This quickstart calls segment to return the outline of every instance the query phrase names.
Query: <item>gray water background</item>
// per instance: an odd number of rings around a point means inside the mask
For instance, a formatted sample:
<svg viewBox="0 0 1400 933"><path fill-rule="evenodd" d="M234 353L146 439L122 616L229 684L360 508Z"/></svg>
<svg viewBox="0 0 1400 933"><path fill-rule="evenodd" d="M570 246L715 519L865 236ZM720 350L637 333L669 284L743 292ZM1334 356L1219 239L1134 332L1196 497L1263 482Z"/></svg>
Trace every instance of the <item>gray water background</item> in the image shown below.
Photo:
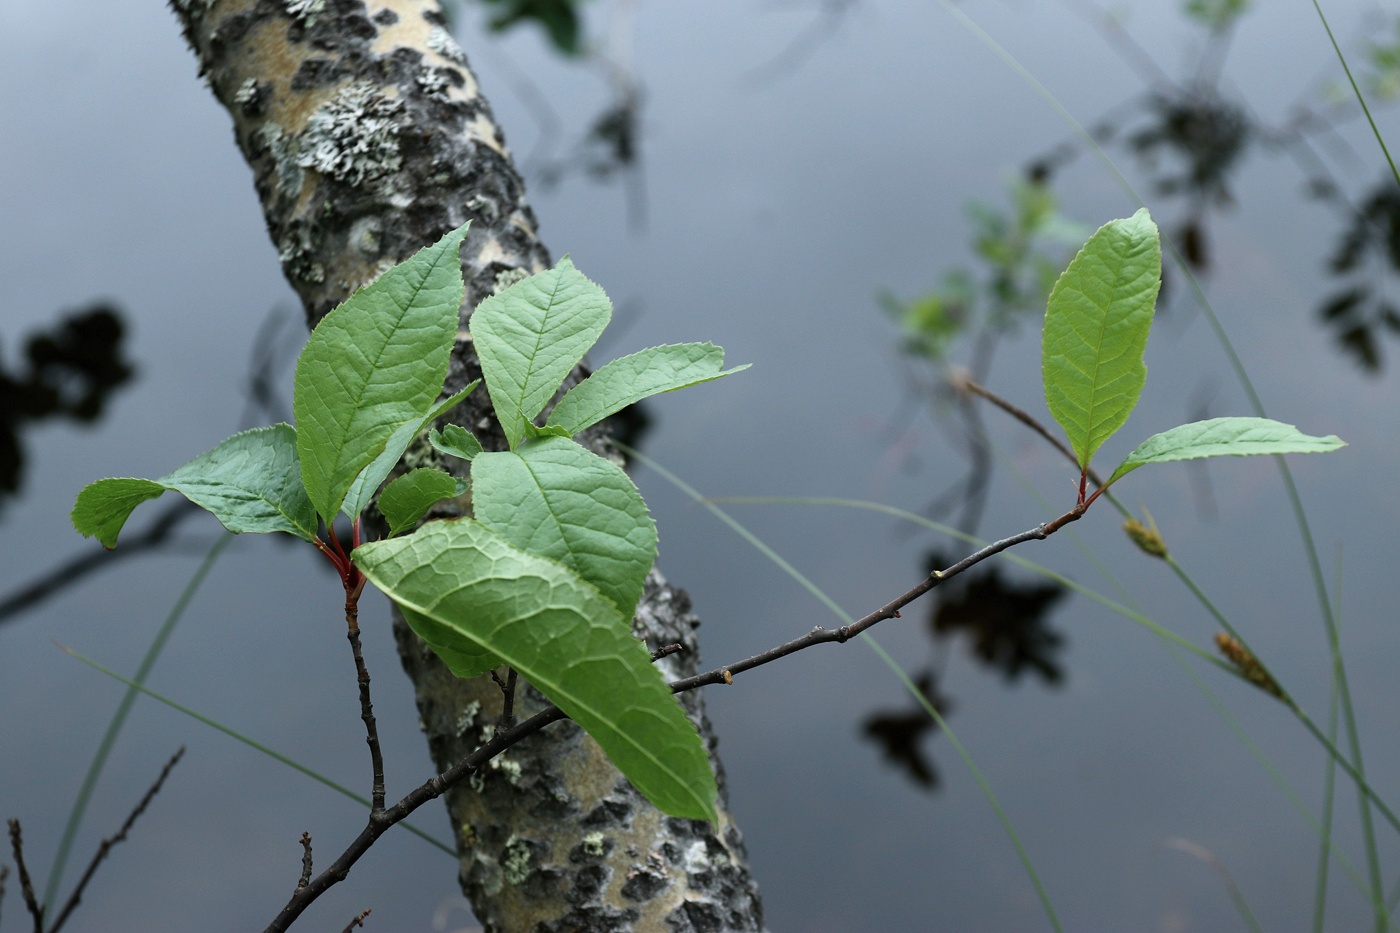
<svg viewBox="0 0 1400 933"><path fill-rule="evenodd" d="M546 243L607 287L631 324L599 349L598 360L664 341L715 340L751 372L659 401L645 451L711 495L851 495L919 509L962 463L932 420L912 420L913 471L880 431L907 391L876 290L915 295L968 255L965 201L997 200L1015 169L1068 134L1050 108L935 4L863 3L792 73L758 86L744 80L811 25L814 8L722 1L640 6L633 64L645 84L646 232L630 231L621 188L578 180L530 190ZM0 582L5 590L88 546L66 523L75 490L102 475L159 476L238 428L252 334L274 306L296 314L225 115L201 84L171 16L160 3L5 0L0 9L0 255L5 353L60 312L108 296L128 311L140 378L95 431L52 425L32 433L27 490L0 522ZM1210 688L1316 813L1325 758L1279 705L1194 660L1182 666L1143 629L1076 596L1054 618L1069 640L1067 685L1006 687L956 652L944 687L957 698L951 722L1006 807L1068 930L1240 930L1220 877L1168 841L1185 838L1218 856L1269 930L1302 929L1310 918L1317 836L1192 683ZM873 709L903 705L899 683L863 645L810 651L708 694L738 815L774 931L1047 930L1031 885L985 799L941 736L930 743L944 786L929 796L881 763L858 726ZM1344 638L1372 782L1384 792L1400 786L1396 739L1398 415L1393 375L1368 380L1329 347L1312 320L1336 219L1297 194L1301 176L1285 159L1257 159L1237 188L1238 206L1214 227L1219 259L1209 292L1273 416L1351 443L1341 454L1292 461L1329 576L1339 562ZM74 856L80 862L116 826L178 743L190 749L168 786L90 888L69 930L247 930L264 926L295 884L304 829L323 864L361 824L356 804L166 708L143 698L100 787ZM367 785L367 766L334 581L309 550L247 536L221 560L151 679L152 686L352 786ZM23 819L31 868L45 873L71 800L122 687L56 650L56 640L129 674L198 560L164 555L100 575L0 631L0 811ZM1327 656L1313 591L1274 464L1259 459L1212 468L1219 518L1200 518L1185 467L1141 471L1121 493L1153 510L1175 552L1316 717L1327 712ZM652 472L636 476L660 526L663 569L694 596L709 661L733 660L831 620L812 598ZM931 537L909 535L885 516L786 506L744 506L733 511L851 612L860 615L913 584ZM1088 121L1142 87L1095 30L1056 3L978 4L967 9L1080 118ZM469 929L450 859L405 833L392 833L300 925L335 930L368 906L372 931ZM556 59L533 33L486 41L472 16L458 31L516 153L528 153L540 129L510 76L527 71L574 133L607 101L600 81ZM1151 338L1144 403L1105 453L1110 461L1146 435L1190 418L1186 397L1207 379L1217 387L1212 414L1249 412L1201 315L1180 304ZM1230 81L1258 112L1273 116L1337 67L1309 5L1262 6L1247 18L1231 52ZM1113 594L1076 542L1091 549L1154 618L1203 645L1215 629L1166 570L1126 545L1110 510L1096 509L1069 534L1020 552ZM378 597L361 611L393 795L419 782L430 768ZM1058 512L1070 502L1072 478L1053 454L1016 427L991 418L999 446ZM1094 162L1083 158L1058 183L1070 215L1093 226L1134 208ZM1195 37L1172 4L1133 3L1128 28L1171 70L1185 66ZM1001 353L990 381L1004 394L1042 412L1034 328ZM983 527L992 536L1020 531L1051 514L1002 467ZM928 656L920 612L875 634L910 669ZM1328 929L1366 924L1365 899L1337 868ZM1342 131L1362 161L1342 164L1355 191L1380 177L1374 145L1355 123ZM1338 845L1362 866L1352 793L1338 794ZM1334 27L1355 43L1371 5L1336 3ZM12 882L2 929L28 927ZM447 838L444 813L429 807L418 823ZM202 548L216 528L209 519L186 535ZM1381 829L1382 853L1395 865L1395 834ZM1400 141L1392 111L1381 126Z"/></svg>

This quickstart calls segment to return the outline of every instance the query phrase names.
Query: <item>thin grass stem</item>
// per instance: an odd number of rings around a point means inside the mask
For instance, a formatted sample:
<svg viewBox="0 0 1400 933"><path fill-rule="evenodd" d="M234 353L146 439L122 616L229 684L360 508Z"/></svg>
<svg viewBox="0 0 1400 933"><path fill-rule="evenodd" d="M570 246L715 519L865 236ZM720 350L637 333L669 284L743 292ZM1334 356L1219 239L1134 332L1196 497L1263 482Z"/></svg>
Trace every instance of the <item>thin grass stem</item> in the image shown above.
<svg viewBox="0 0 1400 933"><path fill-rule="evenodd" d="M1011 842L1036 891L1046 916L1057 933L1063 933L1063 929L1038 872L994 791L968 751L938 712L898 664L869 633L862 632L860 637L889 668L947 737L988 801ZM652 459L625 445L618 443L618 447L626 454L654 471L709 511L771 561L847 625L856 621L837 602L738 521L679 477Z"/></svg>
<svg viewBox="0 0 1400 933"><path fill-rule="evenodd" d="M219 722L146 687L128 678L66 646L59 645L60 649L80 661L167 706L206 725L307 776L364 807L368 811L372 809L372 801L293 759L274 750ZM405 821L401 821L397 824L455 859L457 855L455 848L439 840Z"/></svg>
<svg viewBox="0 0 1400 933"><path fill-rule="evenodd" d="M219 557L234 537L225 533L214 543L180 594L144 655L131 683L116 708L91 761L69 814L50 869L43 901L45 914L52 913L69 856L92 796L110 755L130 713L138 694L182 617Z"/></svg>

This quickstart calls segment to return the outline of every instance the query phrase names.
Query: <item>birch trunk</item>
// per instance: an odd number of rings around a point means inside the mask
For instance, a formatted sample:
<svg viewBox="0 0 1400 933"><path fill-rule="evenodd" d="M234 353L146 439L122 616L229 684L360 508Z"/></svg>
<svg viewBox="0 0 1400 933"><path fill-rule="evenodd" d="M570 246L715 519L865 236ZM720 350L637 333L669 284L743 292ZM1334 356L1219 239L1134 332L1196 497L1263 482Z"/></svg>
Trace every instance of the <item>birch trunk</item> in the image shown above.
<svg viewBox="0 0 1400 933"><path fill-rule="evenodd" d="M501 132L435 2L413 0L243 0L171 0L208 84L232 117L237 144L251 167L270 235L312 325L356 288L469 218L473 225L461 252L467 295L447 387L452 392L480 374L466 325L468 310L502 286L550 264ZM721 785L720 826L666 817L632 790L590 739L571 723L559 723L514 749L446 797L457 840L462 887L487 931L761 931L761 908L742 842L723 801L723 779L699 690L682 699L709 744ZM413 681L431 754L443 769L474 748L497 720L502 694L491 681L459 681L396 619L395 626L403 666ZM652 647L680 641L689 650L662 661L669 679L695 673L698 657L688 599L653 570L635 625ZM478 392L455 418L487 440L486 394ZM527 716L540 698L528 690L518 703ZM410 457L432 457L421 446Z"/></svg>

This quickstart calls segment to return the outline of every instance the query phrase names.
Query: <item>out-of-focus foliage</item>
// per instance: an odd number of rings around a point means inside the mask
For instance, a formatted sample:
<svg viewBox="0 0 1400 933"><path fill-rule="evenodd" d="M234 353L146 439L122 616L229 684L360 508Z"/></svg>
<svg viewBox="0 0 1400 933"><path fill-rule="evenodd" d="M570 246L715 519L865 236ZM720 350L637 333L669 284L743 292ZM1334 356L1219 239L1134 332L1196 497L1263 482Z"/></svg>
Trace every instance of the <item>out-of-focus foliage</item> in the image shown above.
<svg viewBox="0 0 1400 933"><path fill-rule="evenodd" d="M479 0L492 10L489 27L495 31L503 31L520 24L534 22L545 31L554 47L562 54L572 56L581 52L581 0Z"/></svg>
<svg viewBox="0 0 1400 933"><path fill-rule="evenodd" d="M1018 179L1010 186L1011 211L1002 211L984 202L973 202L966 210L973 228L971 246L982 265L976 270L958 266L944 273L939 288L907 301L887 292L879 296L883 307L900 325L906 354L936 363L946 363L952 346L961 335L973 333L1012 333L1023 318L1039 314L1055 280L1075 246L1084 240L1085 230L1060 214L1056 196L1034 176Z"/></svg>
<svg viewBox="0 0 1400 933"><path fill-rule="evenodd" d="M1215 32L1219 32L1229 28L1249 8L1250 0L1187 0L1184 7L1185 14Z"/></svg>
<svg viewBox="0 0 1400 933"><path fill-rule="evenodd" d="M123 356L125 329L120 312L107 304L97 304L86 310L67 314L50 329L30 336L26 344L23 366L10 369L0 360L0 499L19 490L25 458L21 432L30 424L60 417L87 424L98 420L112 394L134 376L134 366Z"/></svg>
<svg viewBox="0 0 1400 933"><path fill-rule="evenodd" d="M1400 335L1400 310L1386 296L1380 284L1386 274L1400 275L1400 187L1387 178L1373 190L1356 212L1331 260L1332 274L1347 280L1346 287L1332 294L1319 308L1318 315L1343 351L1371 375L1378 375L1384 366L1379 336L1388 331L1393 336Z"/></svg>

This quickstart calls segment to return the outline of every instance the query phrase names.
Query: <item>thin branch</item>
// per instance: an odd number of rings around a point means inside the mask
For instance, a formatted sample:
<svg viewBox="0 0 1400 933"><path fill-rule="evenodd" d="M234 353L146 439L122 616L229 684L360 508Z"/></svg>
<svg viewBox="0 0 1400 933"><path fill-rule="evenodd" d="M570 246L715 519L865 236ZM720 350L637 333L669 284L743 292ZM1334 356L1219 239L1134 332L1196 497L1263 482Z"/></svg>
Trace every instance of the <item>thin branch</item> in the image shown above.
<svg viewBox="0 0 1400 933"><path fill-rule="evenodd" d="M506 682L503 686L503 706L500 721L500 728L510 728L514 723L514 701L517 685L518 673L515 667L509 667Z"/></svg>
<svg viewBox="0 0 1400 933"><path fill-rule="evenodd" d="M366 728L366 741L370 750L372 765L372 785L371 804L374 812L384 809L386 795L383 756L377 730L377 723L373 711L370 690L370 677L362 654L358 621L358 599L363 589L365 580L361 576L357 584L346 592L345 611L347 626L347 638L351 646L357 674L362 719Z"/></svg>
<svg viewBox="0 0 1400 933"><path fill-rule="evenodd" d="M31 880L23 856L23 846L21 828L19 819L8 819L8 825L12 851L20 881L22 898L34 921L34 933L43 933L43 920L44 912L35 895Z"/></svg>
<svg viewBox="0 0 1400 933"><path fill-rule="evenodd" d="M954 387L959 391L964 391L980 396L1024 424L1047 441L1078 468L1078 458L1071 449L1036 418L995 393L969 378L964 377L955 380ZM1092 470L1088 470L1087 478L1096 486L1102 486L1101 478Z"/></svg>
<svg viewBox="0 0 1400 933"><path fill-rule="evenodd" d="M366 908L350 922L342 933L349 933L357 927L363 927L365 918L372 912L372 909Z"/></svg>
<svg viewBox="0 0 1400 933"><path fill-rule="evenodd" d="M386 831L426 803L437 798L504 751L552 723L568 717L556 706L552 706L507 729L498 730L492 740L482 745L451 768L425 782L388 809L377 807L371 811L366 826L330 867L304 887L299 887L264 933L279 933L288 929L298 916L324 892L347 877L352 867ZM936 570L905 593L852 624L833 630L819 628L763 653L700 675L671 682L670 687L675 694L711 684L732 684L734 675L753 669L814 645L832 642L843 643L886 619L900 617L900 610L924 594L988 558L1018 544L1032 540L1041 540L1084 515L1088 504L1079 504L1058 518L983 547L942 571ZM672 645L658 651L659 655L673 653Z"/></svg>
<svg viewBox="0 0 1400 933"><path fill-rule="evenodd" d="M0 865L0 905L2 905L5 891L5 883L9 874L9 865Z"/></svg>
<svg viewBox="0 0 1400 933"><path fill-rule="evenodd" d="M171 772L186 751L183 744L166 763L157 778L125 820L117 833L101 842L96 853L48 932L57 933L80 902L83 892L99 866L113 848L125 840L130 830L160 790Z"/></svg>
<svg viewBox="0 0 1400 933"><path fill-rule="evenodd" d="M201 510L183 497L171 502L140 534L123 536L120 550L108 551L98 548L87 550L0 598L0 624L10 621L52 596L71 587L80 579L96 571L110 568L119 562L150 551L157 550L168 544L176 528L184 521Z"/></svg>
<svg viewBox="0 0 1400 933"><path fill-rule="evenodd" d="M304 831L301 836L300 841L303 848L302 865L302 870L296 890L304 889L310 881L313 870L313 857L310 833Z"/></svg>
<svg viewBox="0 0 1400 933"><path fill-rule="evenodd" d="M654 662L683 651L685 647L679 643L672 643L661 647L651 653L651 660Z"/></svg>

